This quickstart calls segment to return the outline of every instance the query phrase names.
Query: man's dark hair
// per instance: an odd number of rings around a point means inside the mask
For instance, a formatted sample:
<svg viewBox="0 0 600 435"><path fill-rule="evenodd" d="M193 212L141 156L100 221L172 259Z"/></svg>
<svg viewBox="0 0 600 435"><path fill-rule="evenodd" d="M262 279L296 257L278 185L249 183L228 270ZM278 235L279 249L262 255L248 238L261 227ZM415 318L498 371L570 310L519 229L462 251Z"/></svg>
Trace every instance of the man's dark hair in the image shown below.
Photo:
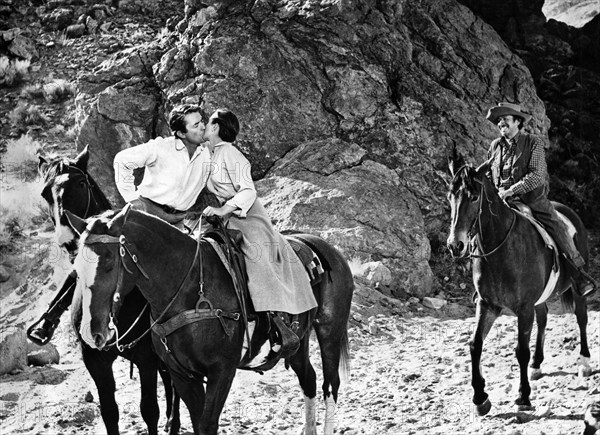
<svg viewBox="0 0 600 435"><path fill-rule="evenodd" d="M520 130L524 127L524 123L525 121L523 117L513 115L513 118L519 123L518 128Z"/></svg>
<svg viewBox="0 0 600 435"><path fill-rule="evenodd" d="M219 136L223 141L230 142L234 142L239 132L239 122L236 116L233 112L228 109L219 109L215 112L217 113L217 117L213 119L212 123L216 123L220 126L219 131Z"/></svg>
<svg viewBox="0 0 600 435"><path fill-rule="evenodd" d="M169 126L174 134L177 132L186 133L187 131L186 125L184 120L185 116L191 113L200 113L204 122L206 122L205 117L201 110L200 106L193 104L185 104L174 107L169 116Z"/></svg>

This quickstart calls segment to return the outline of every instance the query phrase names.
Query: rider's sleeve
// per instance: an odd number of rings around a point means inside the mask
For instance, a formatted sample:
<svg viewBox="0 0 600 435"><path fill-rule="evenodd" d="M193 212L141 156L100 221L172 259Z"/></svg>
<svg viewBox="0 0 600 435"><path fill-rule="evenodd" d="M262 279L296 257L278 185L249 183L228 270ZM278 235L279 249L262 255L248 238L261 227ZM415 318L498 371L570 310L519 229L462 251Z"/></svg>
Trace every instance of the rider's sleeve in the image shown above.
<svg viewBox="0 0 600 435"><path fill-rule="evenodd" d="M139 194L134 183L134 169L145 167L151 165L155 160L157 155L156 150L156 139L143 144L123 150L116 154L114 161L114 165L115 183L119 192L125 201L128 202L138 198Z"/></svg>
<svg viewBox="0 0 600 435"><path fill-rule="evenodd" d="M528 171L523 178L513 185L511 188L515 195L520 195L534 190L544 184L547 177L547 167L544 150L544 145L539 137L535 137L532 146L531 157L528 166Z"/></svg>
<svg viewBox="0 0 600 435"><path fill-rule="evenodd" d="M246 216L248 211L254 203L257 197L256 190L251 175L251 166L249 162L241 152L233 146L226 148L223 156L225 167L228 173L228 177L236 193L232 198L228 200L225 204L235 207L237 210L233 213L242 218Z"/></svg>

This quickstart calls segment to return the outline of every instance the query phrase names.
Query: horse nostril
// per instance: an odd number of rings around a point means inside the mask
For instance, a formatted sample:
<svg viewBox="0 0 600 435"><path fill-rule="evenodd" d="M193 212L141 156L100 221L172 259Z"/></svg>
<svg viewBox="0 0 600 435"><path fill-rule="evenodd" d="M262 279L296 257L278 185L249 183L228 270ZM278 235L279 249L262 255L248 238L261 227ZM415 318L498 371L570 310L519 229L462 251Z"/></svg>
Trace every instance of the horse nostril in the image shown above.
<svg viewBox="0 0 600 435"><path fill-rule="evenodd" d="M103 334L96 333L94 335L93 333L94 342L97 348L100 349L104 346L104 339L102 335Z"/></svg>

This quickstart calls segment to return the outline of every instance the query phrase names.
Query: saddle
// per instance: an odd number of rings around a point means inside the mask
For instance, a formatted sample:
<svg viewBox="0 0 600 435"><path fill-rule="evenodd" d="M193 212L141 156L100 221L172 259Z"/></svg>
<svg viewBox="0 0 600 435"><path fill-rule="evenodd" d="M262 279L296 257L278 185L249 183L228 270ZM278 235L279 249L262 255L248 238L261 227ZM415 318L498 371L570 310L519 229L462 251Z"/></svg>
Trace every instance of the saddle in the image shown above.
<svg viewBox="0 0 600 435"><path fill-rule="evenodd" d="M271 369L280 359L284 359L294 354L297 350L299 345L297 331L299 326L298 315L291 315L279 312L257 314L254 310L247 285L248 279L245 263L245 257L240 248L242 240L242 233L238 230L226 229L220 220L210 221L214 228L205 233L204 237L211 245L232 277L241 309L246 332L245 343L247 343L245 354L242 356L241 367L260 372ZM321 282L324 271L321 260L308 245L298 238L291 236L285 236L305 268L312 287ZM257 366L251 366L251 362L261 351L252 340L249 322L254 322L252 332L265 328L270 340L270 344L281 343L277 352L269 351L265 362Z"/></svg>
<svg viewBox="0 0 600 435"><path fill-rule="evenodd" d="M543 303L550 297L556 286L560 273L560 253L557 244L540 222L534 217L530 207L519 201L511 203L513 210L528 220L542 237L547 248L553 252L554 261L552 270L545 288L542 294L535 304L536 305ZM564 215L557 211L557 213L569 229L570 236L573 237L576 231L570 220Z"/></svg>

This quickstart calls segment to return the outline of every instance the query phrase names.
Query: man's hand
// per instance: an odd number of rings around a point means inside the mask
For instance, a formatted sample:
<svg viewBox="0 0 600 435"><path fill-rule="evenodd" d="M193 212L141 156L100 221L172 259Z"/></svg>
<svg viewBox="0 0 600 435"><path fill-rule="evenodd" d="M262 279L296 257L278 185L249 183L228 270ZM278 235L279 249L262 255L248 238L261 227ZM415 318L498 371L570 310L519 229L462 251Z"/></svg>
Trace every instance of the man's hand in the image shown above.
<svg viewBox="0 0 600 435"><path fill-rule="evenodd" d="M505 201L506 201L506 199L514 195L514 192L510 189L505 189L507 190L503 190L499 191L499 195L502 200Z"/></svg>

